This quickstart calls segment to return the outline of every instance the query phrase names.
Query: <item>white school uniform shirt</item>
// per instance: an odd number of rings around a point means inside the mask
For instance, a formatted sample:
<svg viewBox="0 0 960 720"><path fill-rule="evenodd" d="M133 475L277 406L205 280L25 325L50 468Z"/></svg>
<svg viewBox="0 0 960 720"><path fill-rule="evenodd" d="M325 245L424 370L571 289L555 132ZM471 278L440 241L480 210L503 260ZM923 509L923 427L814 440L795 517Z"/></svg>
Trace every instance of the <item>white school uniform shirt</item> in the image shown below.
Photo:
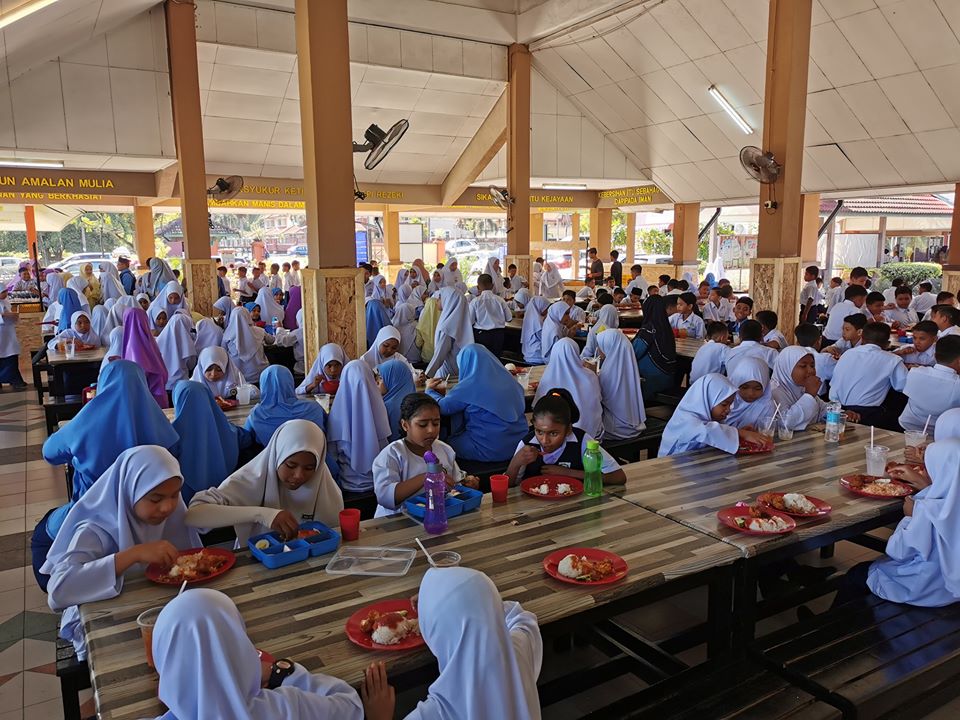
<svg viewBox="0 0 960 720"><path fill-rule="evenodd" d="M936 303L936 295L931 292L925 292L916 296L911 302L910 308L915 310L918 314L925 313L933 307Z"/></svg>
<svg viewBox="0 0 960 720"><path fill-rule="evenodd" d="M670 290L665 294L668 295L679 295L685 292L678 288L674 288L676 289Z"/></svg>
<svg viewBox="0 0 960 720"><path fill-rule="evenodd" d="M840 286L835 288L832 287L828 288L826 295L827 301L827 312L830 313L834 306L844 301L845 288L849 285L845 282L842 282Z"/></svg>
<svg viewBox="0 0 960 720"><path fill-rule="evenodd" d="M557 450L553 451L542 456L542 461L544 465L556 464L568 444L576 441L576 434L571 431ZM601 472L605 474L615 472L621 468L613 457L601 446L600 451L602 459ZM587 443L595 439L590 434L585 432L581 445L580 457L587 451ZM534 446L542 450L542 446L535 435L527 444ZM523 479L525 466L520 469L518 476L518 481ZM522 440L515 450L515 454L523 448L525 444Z"/></svg>
<svg viewBox="0 0 960 720"><path fill-rule="evenodd" d="M777 357L777 351L772 348L767 347L756 341L748 340L742 342L738 345L729 349L727 353L725 363L728 369L736 363L739 358L746 357L754 357L764 361L772 370Z"/></svg>
<svg viewBox="0 0 960 720"><path fill-rule="evenodd" d="M943 330L938 331L938 339L950 335L956 335L960 334L960 327L955 326L951 326Z"/></svg>
<svg viewBox="0 0 960 720"><path fill-rule="evenodd" d="M789 345L785 337L778 329L774 328L765 334L762 342L767 343L775 340L779 345L780 351Z"/></svg>
<svg viewBox="0 0 960 720"><path fill-rule="evenodd" d="M643 292L643 296L646 297L648 293L649 283L641 275L629 281L628 285L624 289L628 296L634 288L638 288Z"/></svg>
<svg viewBox="0 0 960 720"><path fill-rule="evenodd" d="M729 308L725 302L721 299L719 306L707 301L703 308L703 317L705 321L715 321L726 322L729 318Z"/></svg>
<svg viewBox="0 0 960 720"><path fill-rule="evenodd" d="M907 375L907 369L897 356L871 344L862 344L843 354L836 365L831 383L830 400L838 401L845 406L877 407L881 405L890 389L903 390Z"/></svg>
<svg viewBox="0 0 960 720"><path fill-rule="evenodd" d="M915 325L919 320L917 312L911 308L903 309L899 307L885 310L883 314L887 323L891 324L897 322L905 326Z"/></svg>
<svg viewBox="0 0 960 720"><path fill-rule="evenodd" d="M226 293L225 297L231 298L232 294L232 286L230 281L227 276L226 276L219 278L223 284Z"/></svg>
<svg viewBox="0 0 960 720"><path fill-rule="evenodd" d="M507 277L510 281L510 292L514 294L520 289L527 286L527 280L523 276L518 273L512 277Z"/></svg>
<svg viewBox="0 0 960 720"><path fill-rule="evenodd" d="M682 314L678 312L669 316L668 320L672 328L679 330L682 329L686 330L689 338L702 338L706 336L704 320L694 312L691 312L690 317L684 318Z"/></svg>
<svg viewBox="0 0 960 720"><path fill-rule="evenodd" d="M938 364L932 367L919 367L909 370L903 390L908 399L907 405L900 416L899 421L903 430L923 431L929 415L931 423L935 423L939 416L948 409L960 407L960 376L950 367Z"/></svg>
<svg viewBox="0 0 960 720"><path fill-rule="evenodd" d="M822 396L826 383L832 380L833 374L838 360L830 354L825 352L814 352L816 375L822 380L819 392Z"/></svg>
<svg viewBox="0 0 960 720"><path fill-rule="evenodd" d="M574 305L574 306L570 308L569 317L576 322L581 324L586 323L587 317L586 311L578 306Z"/></svg>
<svg viewBox="0 0 960 720"><path fill-rule="evenodd" d="M886 303L895 303L896 293L897 287L890 287L882 292L884 299Z"/></svg>
<svg viewBox="0 0 960 720"><path fill-rule="evenodd" d="M704 345L699 348L693 359L689 380L691 384L701 377L711 373L723 374L727 354L729 349L727 345L709 339Z"/></svg>
<svg viewBox="0 0 960 720"><path fill-rule="evenodd" d="M597 297L594 289L587 286L582 286L577 292L576 297L578 301L587 300L593 300Z"/></svg>
<svg viewBox="0 0 960 720"><path fill-rule="evenodd" d="M400 508L395 501L395 485L416 476L427 472L427 467L423 458L410 450L407 446L405 440L401 439L388 444L377 456L372 465L373 481L373 488L379 503L374 517L381 517L398 512ZM457 480L461 478L461 471L456 462L455 450L440 440L433 442L432 451L437 457L441 465L451 477Z"/></svg>
<svg viewBox="0 0 960 720"><path fill-rule="evenodd" d="M275 275L269 274L268 286L271 292L276 289L284 290L283 277L279 274Z"/></svg>
<svg viewBox="0 0 960 720"><path fill-rule="evenodd" d="M513 314L506 302L499 296L488 290L483 292L469 304L470 321L473 327L478 330L504 329L506 323L512 320Z"/></svg>
<svg viewBox="0 0 960 720"><path fill-rule="evenodd" d="M835 305L830 311L827 323L823 331L823 336L831 340L836 340L842 337L842 329L844 318L851 315L862 314L866 315L865 306L862 308L858 307L850 300L844 300Z"/></svg>
<svg viewBox="0 0 960 720"><path fill-rule="evenodd" d="M812 305L817 305L818 295L819 289L815 281L806 281L801 291L799 300L802 307L806 306L808 301L812 301Z"/></svg>
<svg viewBox="0 0 960 720"><path fill-rule="evenodd" d="M247 297L256 296L256 290L249 277L238 278L237 291L240 296Z"/></svg>

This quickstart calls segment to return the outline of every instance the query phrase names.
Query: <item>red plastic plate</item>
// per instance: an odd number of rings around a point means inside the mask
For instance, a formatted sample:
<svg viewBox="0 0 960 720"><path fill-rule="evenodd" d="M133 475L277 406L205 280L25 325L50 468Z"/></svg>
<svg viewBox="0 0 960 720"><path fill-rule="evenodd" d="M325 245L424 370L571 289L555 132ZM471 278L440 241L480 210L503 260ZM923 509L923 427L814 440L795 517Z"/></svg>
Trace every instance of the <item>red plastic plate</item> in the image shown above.
<svg viewBox="0 0 960 720"><path fill-rule="evenodd" d="M361 630L361 623L373 610L383 614L391 612L406 611L409 618L416 618L417 614L409 599L391 599L381 601L367 606L359 610L350 616L345 627L346 633L351 642L365 649L392 651L413 649L425 644L423 638L418 634L409 635L399 643L392 645L381 645L373 642L372 638Z"/></svg>
<svg viewBox="0 0 960 720"><path fill-rule="evenodd" d="M905 483L895 480L890 481L891 484L899 489L897 495L879 495L865 491L860 488L851 485L851 478L874 478L874 476L862 475L849 475L841 478L840 483L844 488L853 493L860 496L884 500L895 499L913 494L915 491L913 487Z"/></svg>
<svg viewBox="0 0 960 720"><path fill-rule="evenodd" d="M182 551L177 556L181 557L201 552L211 555L218 555L227 559L226 563L215 572L201 578L187 581L190 585L209 581L225 573L233 567L236 561L236 556L229 550L218 548L195 548ZM147 566L146 577L157 584L181 585L184 578L169 577L166 572L170 569L154 564Z"/></svg>
<svg viewBox="0 0 960 720"><path fill-rule="evenodd" d="M543 561L544 570L551 576L558 580L572 584L581 586L604 585L619 581L628 574L628 566L624 559L614 553L600 549L579 547L572 547L556 551L545 557ZM558 566L561 560L569 554L573 554L579 557L585 557L589 561L610 560L613 564L613 574L600 580L594 581L581 581L561 575L558 570Z"/></svg>
<svg viewBox="0 0 960 720"><path fill-rule="evenodd" d="M778 508L771 501L775 498L782 498L785 493L779 492L768 492L761 494L758 498L758 502L763 505L772 509L777 512L796 517L816 517L828 515L832 511L832 507L824 501L813 496L805 495L808 500L818 508L817 512L811 513L800 513Z"/></svg>
<svg viewBox="0 0 960 720"><path fill-rule="evenodd" d="M747 518L751 518L750 507L745 505L738 505L731 507L725 508L718 511L717 516L720 521L727 526L739 532L751 535L777 535L786 534L796 528L796 521L788 515L774 510L765 510L769 515L781 517L789 526L787 529L779 531L757 531L739 527L736 523L736 518L742 517Z"/></svg>
<svg viewBox="0 0 960 720"><path fill-rule="evenodd" d="M541 499L563 499L573 497L582 494L584 489L581 481L577 479L561 476L552 476L542 475L525 479L521 482L520 487L523 492L534 497ZM570 485L572 493L562 495L557 493L556 488L561 483L566 483ZM542 484L547 484L549 488L549 493L545 495L534 490Z"/></svg>

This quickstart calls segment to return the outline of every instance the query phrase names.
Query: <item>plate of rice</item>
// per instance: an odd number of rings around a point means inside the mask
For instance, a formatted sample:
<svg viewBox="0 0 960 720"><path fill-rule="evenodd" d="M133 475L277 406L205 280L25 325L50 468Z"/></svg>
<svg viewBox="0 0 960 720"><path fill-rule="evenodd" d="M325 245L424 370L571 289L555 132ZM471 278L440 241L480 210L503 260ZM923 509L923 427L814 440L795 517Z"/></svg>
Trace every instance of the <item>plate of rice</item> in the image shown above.
<svg viewBox="0 0 960 720"><path fill-rule="evenodd" d="M544 570L557 580L578 585L599 585L617 582L627 575L628 569L626 561L615 553L595 548L573 547L556 551L543 559Z"/></svg>
<svg viewBox="0 0 960 720"><path fill-rule="evenodd" d="M842 477L840 481L841 486L853 493L861 496L882 499L893 499L905 497L914 493L914 489L911 485L896 480L861 474L855 474Z"/></svg>
<svg viewBox="0 0 960 720"><path fill-rule="evenodd" d="M757 498L760 504L786 514L797 517L815 517L828 515L833 510L829 504L818 498L797 493L768 492L762 494Z"/></svg>
<svg viewBox="0 0 960 720"><path fill-rule="evenodd" d="M420 634L417 614L409 599L394 599L381 601L367 606L352 614L348 620L345 628L347 636L354 644L369 650L407 650L424 645L424 640Z"/></svg>
<svg viewBox="0 0 960 720"><path fill-rule="evenodd" d="M560 499L583 494L583 485L581 481L573 478L562 476L551 476L541 475L524 479L520 484L521 490L526 494L543 499Z"/></svg>
<svg viewBox="0 0 960 720"><path fill-rule="evenodd" d="M788 515L760 506L739 505L722 509L717 513L718 519L725 525L740 532L751 535L775 535L788 533L796 528L796 521Z"/></svg>

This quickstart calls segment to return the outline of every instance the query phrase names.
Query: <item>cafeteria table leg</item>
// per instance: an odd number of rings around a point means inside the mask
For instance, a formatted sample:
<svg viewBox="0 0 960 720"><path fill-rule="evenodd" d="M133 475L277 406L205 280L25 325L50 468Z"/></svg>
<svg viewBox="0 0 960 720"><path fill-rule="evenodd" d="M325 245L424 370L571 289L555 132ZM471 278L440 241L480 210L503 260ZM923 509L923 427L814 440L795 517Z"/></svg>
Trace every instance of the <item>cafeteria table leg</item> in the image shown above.
<svg viewBox="0 0 960 720"><path fill-rule="evenodd" d="M757 588L758 570L755 560L745 560L738 563L735 572L733 602L734 648L744 648L754 639L757 613Z"/></svg>
<svg viewBox="0 0 960 720"><path fill-rule="evenodd" d="M820 555L821 559L831 559L834 555L835 546L834 542L820 548Z"/></svg>
<svg viewBox="0 0 960 720"><path fill-rule="evenodd" d="M733 593L734 573L732 568L724 568L713 576L708 586L707 631L707 657L713 659L728 652L731 647L731 637L733 629Z"/></svg>

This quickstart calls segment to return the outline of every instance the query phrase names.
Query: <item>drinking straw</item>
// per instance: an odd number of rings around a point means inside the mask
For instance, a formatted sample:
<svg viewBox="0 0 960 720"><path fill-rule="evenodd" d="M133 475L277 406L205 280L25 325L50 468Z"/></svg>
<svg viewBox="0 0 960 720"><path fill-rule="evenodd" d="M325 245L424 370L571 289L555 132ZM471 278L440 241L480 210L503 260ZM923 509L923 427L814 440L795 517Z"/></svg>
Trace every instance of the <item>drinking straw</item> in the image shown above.
<svg viewBox="0 0 960 720"><path fill-rule="evenodd" d="M417 543L426 556L429 562L433 567L437 567L435 562L430 554L426 549L422 543L419 538L415 538L416 543Z"/></svg>
<svg viewBox="0 0 960 720"><path fill-rule="evenodd" d="M932 416L929 413L923 429L923 434L926 435L929 424Z"/></svg>
<svg viewBox="0 0 960 720"><path fill-rule="evenodd" d="M186 579L182 584L180 589L177 595L178 597L183 593L186 588L187 584L187 583Z"/></svg>
<svg viewBox="0 0 960 720"><path fill-rule="evenodd" d="M874 426L871 425L871 437L870 444L871 450L874 446Z"/></svg>

